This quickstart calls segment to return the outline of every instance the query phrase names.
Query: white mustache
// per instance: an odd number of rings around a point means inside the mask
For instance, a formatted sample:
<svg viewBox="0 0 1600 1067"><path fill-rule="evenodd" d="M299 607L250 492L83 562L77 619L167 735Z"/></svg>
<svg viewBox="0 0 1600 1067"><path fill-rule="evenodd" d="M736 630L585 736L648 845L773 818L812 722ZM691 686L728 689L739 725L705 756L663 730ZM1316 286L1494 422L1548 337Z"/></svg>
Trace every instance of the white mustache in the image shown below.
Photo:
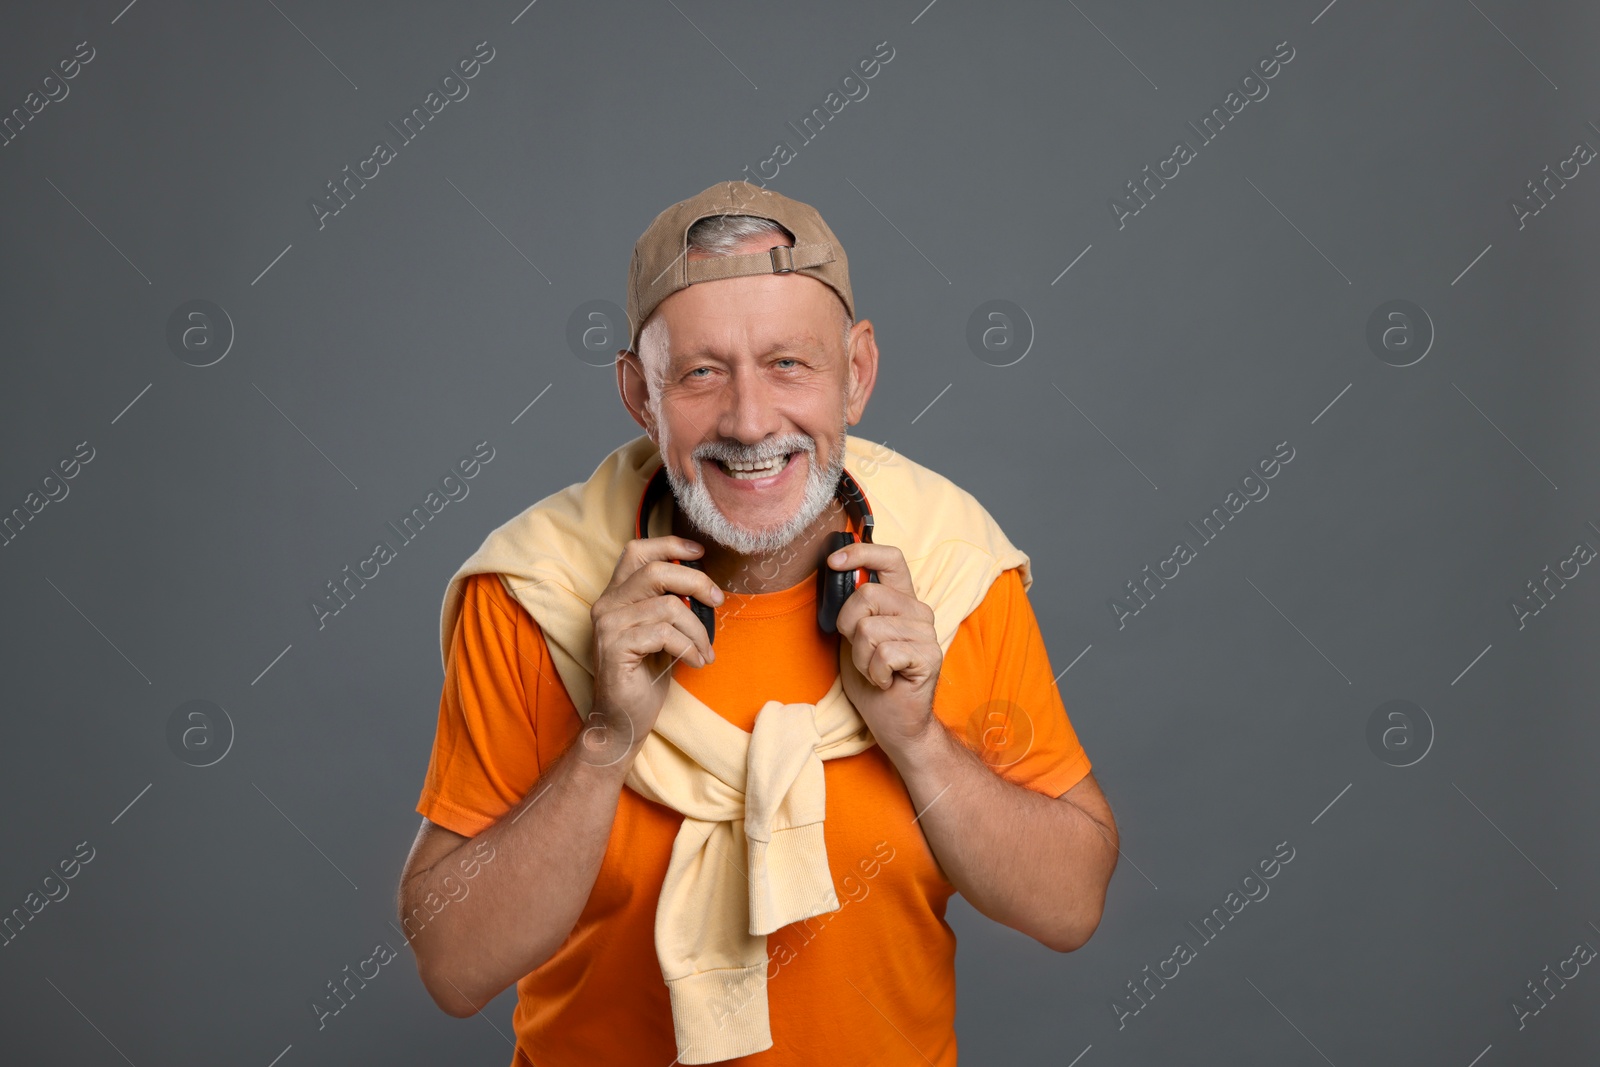
<svg viewBox="0 0 1600 1067"><path fill-rule="evenodd" d="M736 450L717 445L704 446L693 454L697 462L706 459L729 462L758 463L793 453L803 452L809 455L815 456L815 442L807 438L803 443L798 442L775 447Z"/></svg>

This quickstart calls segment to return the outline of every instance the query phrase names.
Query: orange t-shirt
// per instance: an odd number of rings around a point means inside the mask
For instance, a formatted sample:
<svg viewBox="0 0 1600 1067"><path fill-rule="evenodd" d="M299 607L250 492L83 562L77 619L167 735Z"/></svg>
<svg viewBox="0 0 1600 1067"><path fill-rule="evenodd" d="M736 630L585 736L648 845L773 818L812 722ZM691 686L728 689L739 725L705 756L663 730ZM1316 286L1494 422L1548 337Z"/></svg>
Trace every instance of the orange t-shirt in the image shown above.
<svg viewBox="0 0 1600 1067"><path fill-rule="evenodd" d="M724 1064L775 1067L854 1062L952 1067L957 1063L954 934L943 918L953 891L923 836L905 786L882 748L824 762L826 797L825 845L841 909L781 928L768 936L771 1048ZM677 1056L670 1005L654 947L654 915L681 815L624 787L595 885L573 931L551 958L518 981L513 1067L672 1063ZM447 663L436 737L417 811L438 825L470 838L487 829L532 792L540 775L574 740L581 725L537 625L494 574L470 575ZM997 578L979 608L962 623L943 662L934 714L1005 779L1055 798L1079 782L1091 767L1063 707L1031 605L1015 568ZM690 692L747 732L765 701L816 702L837 677L839 639L817 627L815 578L810 576L788 590L729 598L717 609L716 662L702 669L679 662L673 677Z"/></svg>

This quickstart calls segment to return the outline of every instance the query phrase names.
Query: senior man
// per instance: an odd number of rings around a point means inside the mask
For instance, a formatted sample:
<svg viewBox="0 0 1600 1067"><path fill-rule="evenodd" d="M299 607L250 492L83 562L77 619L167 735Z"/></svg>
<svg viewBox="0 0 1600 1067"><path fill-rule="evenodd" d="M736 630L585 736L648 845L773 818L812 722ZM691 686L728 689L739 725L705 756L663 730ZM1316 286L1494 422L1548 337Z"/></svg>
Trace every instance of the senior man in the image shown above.
<svg viewBox="0 0 1600 1067"><path fill-rule="evenodd" d="M449 582L440 621L445 680L432 756L417 809L425 817L401 877L398 906L425 987L444 1012L464 1018L516 982L514 1067L590 1064L956 1064L954 936L943 915L958 890L979 911L1061 953L1080 947L1097 927L1117 853L1114 819L1063 707L1028 597L1029 563L972 495L900 454L848 435L874 391L879 355L872 322L856 319L844 248L813 207L740 181L720 183L660 213L635 244L627 293L631 345L615 363L621 401L646 433L612 452L588 479L540 501L492 532Z"/></svg>

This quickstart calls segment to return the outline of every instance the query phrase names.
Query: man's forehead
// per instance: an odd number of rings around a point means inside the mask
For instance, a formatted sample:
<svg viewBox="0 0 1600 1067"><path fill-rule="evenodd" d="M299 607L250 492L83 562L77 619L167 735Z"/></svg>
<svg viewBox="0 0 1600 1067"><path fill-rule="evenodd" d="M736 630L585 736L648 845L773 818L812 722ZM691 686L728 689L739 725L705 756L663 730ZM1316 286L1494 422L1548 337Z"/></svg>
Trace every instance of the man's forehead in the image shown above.
<svg viewBox="0 0 1600 1067"><path fill-rule="evenodd" d="M663 331L669 358L674 360L704 356L731 356L747 350L754 354L817 349L826 346L825 331L791 316L753 316L746 318L716 316L696 317L679 322L675 331L663 321Z"/></svg>
<svg viewBox="0 0 1600 1067"><path fill-rule="evenodd" d="M824 346L837 329L843 315L843 304L827 286L803 275L788 275L762 279L734 279L701 283L669 296L647 322L641 341L649 338L651 348L664 343L672 355L720 353L728 349L766 351Z"/></svg>

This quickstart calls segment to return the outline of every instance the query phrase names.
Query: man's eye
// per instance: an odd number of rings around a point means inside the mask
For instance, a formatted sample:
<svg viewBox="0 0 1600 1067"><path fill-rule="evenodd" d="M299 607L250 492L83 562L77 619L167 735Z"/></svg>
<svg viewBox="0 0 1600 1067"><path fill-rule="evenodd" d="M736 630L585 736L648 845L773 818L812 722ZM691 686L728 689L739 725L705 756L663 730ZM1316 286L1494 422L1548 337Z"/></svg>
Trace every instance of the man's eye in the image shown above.
<svg viewBox="0 0 1600 1067"><path fill-rule="evenodd" d="M798 365L798 361L792 358L784 357L777 361L780 364L793 364Z"/></svg>
<svg viewBox="0 0 1600 1067"><path fill-rule="evenodd" d="M690 371L687 376L692 378L697 376L702 371L709 373L710 368L706 367L697 367Z"/></svg>

